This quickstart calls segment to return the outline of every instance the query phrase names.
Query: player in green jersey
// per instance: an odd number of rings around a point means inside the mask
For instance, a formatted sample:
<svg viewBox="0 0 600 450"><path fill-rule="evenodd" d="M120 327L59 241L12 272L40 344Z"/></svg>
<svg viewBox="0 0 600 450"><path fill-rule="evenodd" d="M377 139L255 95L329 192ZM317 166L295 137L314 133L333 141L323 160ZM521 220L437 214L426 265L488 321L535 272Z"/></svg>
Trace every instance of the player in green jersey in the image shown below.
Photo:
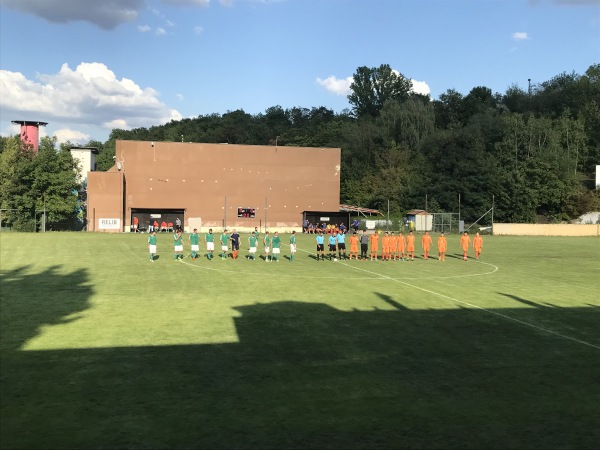
<svg viewBox="0 0 600 450"><path fill-rule="evenodd" d="M290 262L293 262L295 257L296 249L296 231L292 231L292 235L290 237L290 243L289 241L290 249Z"/></svg>
<svg viewBox="0 0 600 450"><path fill-rule="evenodd" d="M248 258L252 260L256 260L257 245L258 239L254 232L252 232L248 239L249 243L249 256Z"/></svg>
<svg viewBox="0 0 600 450"><path fill-rule="evenodd" d="M153 262L157 251L157 241L156 232L153 230L148 238L148 248L150 256L150 261Z"/></svg>
<svg viewBox="0 0 600 450"><path fill-rule="evenodd" d="M264 249L264 256L265 262L269 262L271 259L269 252L270 253L271 238L269 234L269 231L266 231L263 239Z"/></svg>
<svg viewBox="0 0 600 450"><path fill-rule="evenodd" d="M210 260L213 258L214 246L214 236L212 230L212 228L210 228L208 233L205 236L205 240L208 260Z"/></svg>
<svg viewBox="0 0 600 450"><path fill-rule="evenodd" d="M254 233L256 238L257 238L257 243L259 240L260 236L260 232L258 228L259 227L255 227Z"/></svg>
<svg viewBox="0 0 600 450"><path fill-rule="evenodd" d="M272 240L272 258L277 262L279 262L279 258L281 246L281 239L277 231L275 231Z"/></svg>
<svg viewBox="0 0 600 450"><path fill-rule="evenodd" d="M229 243L230 237L228 233L226 228L221 235L220 237L221 251L221 259L225 259L227 258L227 254L229 247Z"/></svg>
<svg viewBox="0 0 600 450"><path fill-rule="evenodd" d="M194 260L198 258L199 246L199 235L196 228L194 228L193 232L189 237L189 241L191 248L191 256L192 260Z"/></svg>
<svg viewBox="0 0 600 450"><path fill-rule="evenodd" d="M182 260L183 258L183 239L182 235L181 230L176 231L173 236L174 242L174 259L177 260Z"/></svg>

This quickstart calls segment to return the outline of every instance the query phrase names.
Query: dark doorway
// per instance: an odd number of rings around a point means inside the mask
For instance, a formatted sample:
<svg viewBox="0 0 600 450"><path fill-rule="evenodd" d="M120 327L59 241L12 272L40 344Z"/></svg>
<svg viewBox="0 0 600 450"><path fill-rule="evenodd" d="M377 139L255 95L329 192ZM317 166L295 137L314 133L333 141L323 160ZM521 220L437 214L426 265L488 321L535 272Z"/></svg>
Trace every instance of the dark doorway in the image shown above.
<svg viewBox="0 0 600 450"><path fill-rule="evenodd" d="M185 216L185 209L175 209L153 208L151 209L131 208L131 232L148 232L154 229L156 222L158 225L157 232L170 232L174 231L177 225L177 218L181 223L181 229L183 227ZM136 219L137 217L137 230L135 227Z"/></svg>

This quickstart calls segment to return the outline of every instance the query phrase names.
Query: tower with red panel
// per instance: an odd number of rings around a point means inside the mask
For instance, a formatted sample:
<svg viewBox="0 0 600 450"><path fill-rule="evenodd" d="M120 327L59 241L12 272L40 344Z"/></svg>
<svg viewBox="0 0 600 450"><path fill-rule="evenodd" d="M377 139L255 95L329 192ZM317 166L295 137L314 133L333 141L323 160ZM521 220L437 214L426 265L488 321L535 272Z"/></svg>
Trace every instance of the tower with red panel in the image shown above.
<svg viewBox="0 0 600 450"><path fill-rule="evenodd" d="M13 120L12 123L20 125L20 137L23 148L31 147L37 155L39 144L39 126L46 126L48 122L32 121L25 121Z"/></svg>

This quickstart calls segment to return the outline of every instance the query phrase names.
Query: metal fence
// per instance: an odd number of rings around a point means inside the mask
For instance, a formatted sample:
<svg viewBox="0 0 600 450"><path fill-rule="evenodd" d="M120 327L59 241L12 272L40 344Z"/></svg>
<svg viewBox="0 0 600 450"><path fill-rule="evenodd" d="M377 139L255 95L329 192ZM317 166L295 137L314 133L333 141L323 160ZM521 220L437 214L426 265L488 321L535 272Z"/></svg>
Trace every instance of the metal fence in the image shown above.
<svg viewBox="0 0 600 450"><path fill-rule="evenodd" d="M459 233L460 217L459 213L431 213L432 217L432 231L435 233L439 233L443 232L446 234Z"/></svg>

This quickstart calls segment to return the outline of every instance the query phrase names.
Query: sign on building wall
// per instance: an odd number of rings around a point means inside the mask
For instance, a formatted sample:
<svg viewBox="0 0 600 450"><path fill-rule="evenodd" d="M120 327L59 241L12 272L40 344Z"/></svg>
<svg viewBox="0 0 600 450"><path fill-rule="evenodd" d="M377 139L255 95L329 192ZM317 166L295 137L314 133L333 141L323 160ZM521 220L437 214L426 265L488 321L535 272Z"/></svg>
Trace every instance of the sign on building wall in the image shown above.
<svg viewBox="0 0 600 450"><path fill-rule="evenodd" d="M237 212L237 217L240 218L255 218L255 208L246 208L238 207Z"/></svg>
<svg viewBox="0 0 600 450"><path fill-rule="evenodd" d="M121 228L120 219L118 218L102 218L98 219L98 228L104 230L120 230Z"/></svg>

